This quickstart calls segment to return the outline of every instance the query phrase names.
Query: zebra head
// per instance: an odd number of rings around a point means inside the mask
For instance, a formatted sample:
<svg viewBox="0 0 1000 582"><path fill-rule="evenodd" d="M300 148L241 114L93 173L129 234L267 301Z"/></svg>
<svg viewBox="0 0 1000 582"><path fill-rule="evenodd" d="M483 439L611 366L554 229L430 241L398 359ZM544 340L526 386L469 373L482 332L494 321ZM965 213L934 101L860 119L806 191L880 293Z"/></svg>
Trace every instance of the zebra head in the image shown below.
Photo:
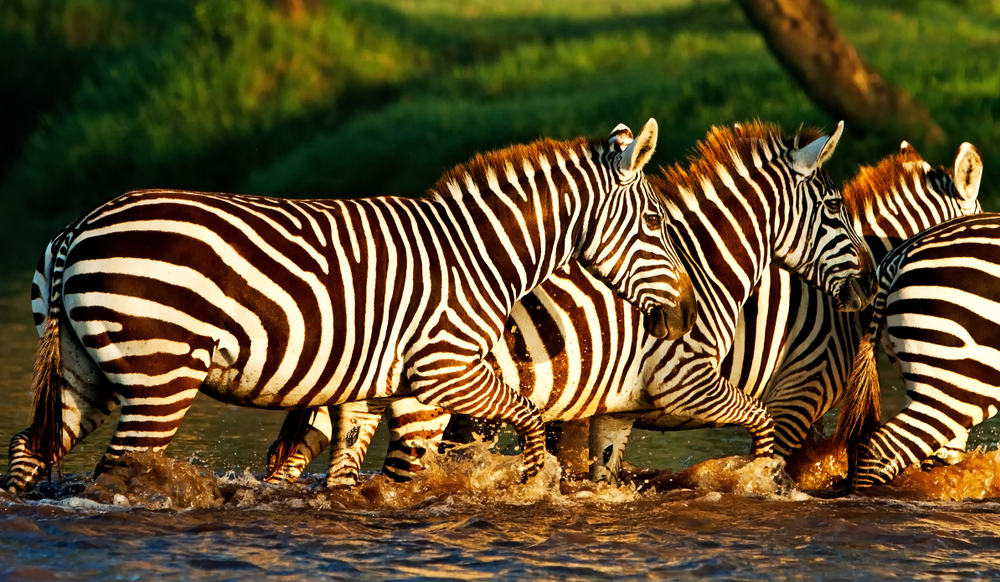
<svg viewBox="0 0 1000 582"><path fill-rule="evenodd" d="M692 284L664 227L663 211L658 194L646 180L643 169L652 156L657 141L658 127L655 119L649 119L636 139L625 124L618 125L610 134L607 149L602 157L602 163L608 170L608 194L596 210L589 230L582 239L578 260L592 274L642 312L646 331L657 338L678 339L694 326L696 310Z"/></svg>
<svg viewBox="0 0 1000 582"><path fill-rule="evenodd" d="M803 147L786 151L788 171L784 178L789 179L793 193L784 212L785 228L775 247L774 261L797 273L807 282L832 296L839 311L857 311L868 305L876 292L875 266L870 251L864 241L855 230L841 194L821 166L831 157L843 131L843 121L832 135L818 138Z"/></svg>

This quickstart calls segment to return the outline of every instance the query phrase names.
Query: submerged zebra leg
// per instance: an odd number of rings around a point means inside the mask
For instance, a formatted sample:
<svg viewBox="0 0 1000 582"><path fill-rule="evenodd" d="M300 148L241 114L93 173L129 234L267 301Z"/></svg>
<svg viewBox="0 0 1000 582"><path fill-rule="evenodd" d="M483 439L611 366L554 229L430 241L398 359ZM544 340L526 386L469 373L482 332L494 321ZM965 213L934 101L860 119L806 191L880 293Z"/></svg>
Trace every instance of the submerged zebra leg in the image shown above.
<svg viewBox="0 0 1000 582"><path fill-rule="evenodd" d="M115 466L120 458L128 452L161 451L167 448L184 416L191 406L204 378L204 374L196 374L197 378L187 377L175 378L155 389L143 385L138 391L129 386L117 386L122 398L122 412L115 433L104 455L95 469L95 477ZM164 396L152 396L158 392Z"/></svg>
<svg viewBox="0 0 1000 582"><path fill-rule="evenodd" d="M953 465L957 464L965 458L969 433L963 432L936 451L927 459L921 464L924 466L932 466L936 464Z"/></svg>
<svg viewBox="0 0 1000 582"><path fill-rule="evenodd" d="M117 396L95 364L90 360L74 335L63 325L61 336L61 354L62 368L58 378L59 386L54 389L59 391L58 399L61 412L61 437L55 454L47 459L30 444L35 440L37 427L33 424L13 437L10 442L7 473L4 482L4 488L20 493L31 488L80 441L104 423L118 405Z"/></svg>
<svg viewBox="0 0 1000 582"><path fill-rule="evenodd" d="M590 419L589 447L591 452L590 479L595 482L609 482L616 485L620 484L622 480L622 465L628 441L635 419L635 415L597 415Z"/></svg>
<svg viewBox="0 0 1000 582"><path fill-rule="evenodd" d="M314 409L304 410L294 410L289 412L278 436L268 449L267 471L264 481L271 484L295 482L307 465L320 454L331 442L333 431L329 407L319 407Z"/></svg>
<svg viewBox="0 0 1000 582"><path fill-rule="evenodd" d="M422 460L427 451L440 446L449 423L454 417L450 412L440 408L423 405L414 398L407 398L391 403L390 408L391 413L388 424L390 437L387 455L382 469L384 474L399 482L409 481L424 468Z"/></svg>
<svg viewBox="0 0 1000 582"><path fill-rule="evenodd" d="M422 404L444 408L454 413L467 414L481 419L506 421L511 424L522 438L523 446L524 478L528 478L538 473L544 464L545 440L544 426L539 411L532 402L499 379L485 362L477 358L471 362L463 362L450 358L442 358L439 354L446 351L432 345L423 358L418 358L408 371L409 379L413 394ZM434 367L440 370L436 376Z"/></svg>
<svg viewBox="0 0 1000 582"><path fill-rule="evenodd" d="M332 427L333 445L331 449L331 457L326 484L327 488L348 488L357 484L362 462L387 404L384 399L368 400L347 403L330 408L330 419Z"/></svg>

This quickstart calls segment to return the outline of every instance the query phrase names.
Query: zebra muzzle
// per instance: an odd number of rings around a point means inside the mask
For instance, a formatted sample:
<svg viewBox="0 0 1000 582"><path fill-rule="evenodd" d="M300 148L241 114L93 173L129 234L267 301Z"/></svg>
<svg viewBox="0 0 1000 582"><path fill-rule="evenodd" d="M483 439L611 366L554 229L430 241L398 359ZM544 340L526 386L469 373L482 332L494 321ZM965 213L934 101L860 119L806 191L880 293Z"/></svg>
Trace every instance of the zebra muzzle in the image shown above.
<svg viewBox="0 0 1000 582"><path fill-rule="evenodd" d="M857 277L850 277L842 286L837 295L836 310L846 312L854 312L859 311L867 306L872 300L874 293L866 292L863 288Z"/></svg>

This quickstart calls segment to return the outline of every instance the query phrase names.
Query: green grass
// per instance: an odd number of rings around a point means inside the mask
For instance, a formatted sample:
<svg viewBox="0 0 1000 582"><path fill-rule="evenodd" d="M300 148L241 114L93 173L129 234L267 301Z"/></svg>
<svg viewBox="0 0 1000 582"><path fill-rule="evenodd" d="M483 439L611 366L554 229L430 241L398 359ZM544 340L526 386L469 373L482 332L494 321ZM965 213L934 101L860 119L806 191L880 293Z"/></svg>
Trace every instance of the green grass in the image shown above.
<svg viewBox="0 0 1000 582"><path fill-rule="evenodd" d="M791 132L802 123L831 128L837 120L828 119L784 73L734 3L724 0L646 0L616 3L605 0L463 0L305 0L312 12L300 18L265 0L207 0L127 2L123 0L15 0L0 11L0 48L20 57L0 72L0 105L13 103L28 113L13 120L19 129L0 141L1 267L23 269L32 266L47 238L89 206L128 189L152 187L196 188L299 197L345 197L383 194L418 195L447 167L483 150L538 138L604 134L621 121L637 129L650 116L661 122L657 163L681 160L709 126L757 117L778 122ZM915 144L931 163L948 164L961 141L972 141L987 163L982 194L987 209L1000 210L1000 169L1000 67L1000 1L827 0L843 32L886 79L912 93L947 131L947 145L932 150ZM897 148L900 137L848 131L829 168L840 180Z"/></svg>

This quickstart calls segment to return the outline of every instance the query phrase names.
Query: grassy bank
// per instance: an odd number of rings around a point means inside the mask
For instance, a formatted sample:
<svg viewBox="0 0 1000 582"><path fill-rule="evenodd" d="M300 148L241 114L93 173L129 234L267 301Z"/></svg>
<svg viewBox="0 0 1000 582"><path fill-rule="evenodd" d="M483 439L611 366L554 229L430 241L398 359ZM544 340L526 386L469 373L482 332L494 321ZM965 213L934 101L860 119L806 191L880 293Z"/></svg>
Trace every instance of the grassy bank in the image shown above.
<svg viewBox="0 0 1000 582"><path fill-rule="evenodd" d="M835 122L816 109L776 63L734 3L724 0L645 0L616 4L604 0L491 2L486 0L279 1L249 0L127 3L123 1L49 0L40 4L17 0L0 10L0 47L19 56L14 67L0 71L0 102L20 113L0 144L0 242L5 250L0 266L18 269L30 268L48 237L90 205L128 189L155 187L208 189L299 197L334 197L420 193L447 167L481 150L545 136L560 137L605 133L621 121L638 128L649 116L658 118L662 133L656 160L664 164L680 159L710 125L757 117L773 120L792 130L801 123L831 128ZM920 150L930 162L947 164L961 141L976 143L985 158L984 198L988 209L1000 210L1000 162L1000 71L995 64L1000 48L1000 4L995 2L827 0L844 33L889 81L906 89L925 105L949 135L946 147ZM843 139L830 169L840 178L898 148L899 137L853 133Z"/></svg>

